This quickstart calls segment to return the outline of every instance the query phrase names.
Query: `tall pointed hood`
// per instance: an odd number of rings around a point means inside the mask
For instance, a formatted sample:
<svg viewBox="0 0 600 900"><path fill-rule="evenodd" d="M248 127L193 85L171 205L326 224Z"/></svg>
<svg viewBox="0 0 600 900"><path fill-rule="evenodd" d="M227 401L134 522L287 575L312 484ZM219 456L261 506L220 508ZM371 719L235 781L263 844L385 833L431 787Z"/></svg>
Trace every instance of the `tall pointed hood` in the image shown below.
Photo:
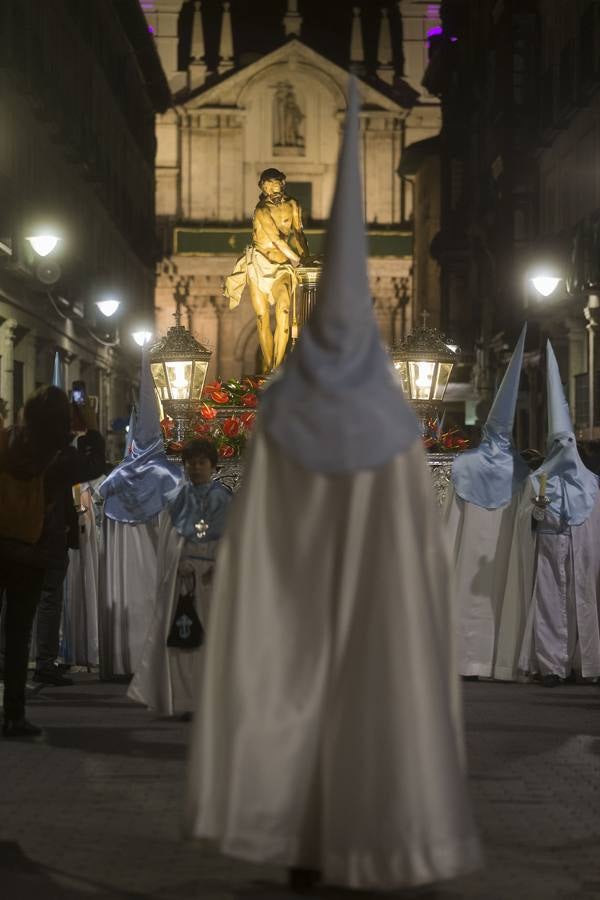
<svg viewBox="0 0 600 900"><path fill-rule="evenodd" d="M599 488L598 477L584 466L578 451L568 405L564 393L557 360L549 340L547 346L547 405L548 425L547 456L543 463L530 478L537 494L540 490L541 476L546 475L545 495L549 501L549 509L559 520L562 525L579 525L587 520L598 497Z"/></svg>
<svg viewBox="0 0 600 900"><path fill-rule="evenodd" d="M525 323L487 418L480 444L476 449L465 452L455 459L452 469L452 479L456 492L463 500L488 509L495 509L508 504L529 474L529 469L520 456L514 444L512 436L527 327Z"/></svg>
<svg viewBox="0 0 600 900"><path fill-rule="evenodd" d="M122 523L137 524L147 521L162 511L166 503L168 493L174 489L182 477L182 470L178 465L169 461L164 451L156 398L151 375L147 349L144 348L142 355L140 398L137 420L134 429L130 452L124 459L107 477L98 490L105 499L104 510L108 517Z"/></svg>
<svg viewBox="0 0 600 900"><path fill-rule="evenodd" d="M554 437L562 433L574 433L573 426L567 401L564 392L558 364L552 345L548 339L546 348L547 378L547 413L548 435L548 449Z"/></svg>
<svg viewBox="0 0 600 900"><path fill-rule="evenodd" d="M373 312L367 273L367 256L358 150L358 101L355 80L350 79L349 104L338 167L337 180L327 236L325 259L314 312L302 332L295 350L285 361L282 372L265 392L260 413L266 431L291 458L308 469L324 473L339 473L380 466L410 446L419 436L417 422L399 387L387 354L383 347Z"/></svg>
<svg viewBox="0 0 600 900"><path fill-rule="evenodd" d="M131 452L133 440L135 434L137 417L135 404L132 404L128 426L126 432L125 440L124 459L128 457Z"/></svg>
<svg viewBox="0 0 600 900"><path fill-rule="evenodd" d="M64 390L65 388L63 376L61 356L58 350L55 353L52 374L51 385Z"/></svg>

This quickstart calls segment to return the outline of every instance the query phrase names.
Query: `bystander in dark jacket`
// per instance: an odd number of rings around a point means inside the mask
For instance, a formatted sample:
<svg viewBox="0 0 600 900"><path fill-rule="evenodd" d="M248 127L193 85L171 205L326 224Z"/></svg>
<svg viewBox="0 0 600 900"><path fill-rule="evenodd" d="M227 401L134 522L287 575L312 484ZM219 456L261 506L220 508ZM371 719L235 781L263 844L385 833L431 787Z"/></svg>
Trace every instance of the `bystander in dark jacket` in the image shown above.
<svg viewBox="0 0 600 900"><path fill-rule="evenodd" d="M5 736L35 736L41 731L25 720L25 688L32 623L46 577L53 567L66 567L69 532L77 531L71 491L72 485L98 477L105 469L103 437L97 432L95 416L91 408L79 407L78 412L88 430L78 441L78 447L71 446L72 409L66 394L58 388L49 386L38 389L28 400L24 409L23 424L2 433L0 440L0 593L4 592L6 649L4 668L4 717L3 732Z"/></svg>

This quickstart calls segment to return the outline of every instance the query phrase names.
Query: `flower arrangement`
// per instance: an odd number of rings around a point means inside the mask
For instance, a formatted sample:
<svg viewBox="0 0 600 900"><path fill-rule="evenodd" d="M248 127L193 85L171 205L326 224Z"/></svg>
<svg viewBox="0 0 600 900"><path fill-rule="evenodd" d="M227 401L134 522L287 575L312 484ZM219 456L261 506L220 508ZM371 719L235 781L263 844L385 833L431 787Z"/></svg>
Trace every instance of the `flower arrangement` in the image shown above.
<svg viewBox="0 0 600 900"><path fill-rule="evenodd" d="M444 431L444 417L441 419L428 419L425 424L425 431L423 435L423 441L425 449L432 452L460 452L466 450L469 445L469 440L461 436L457 428L450 430Z"/></svg>
<svg viewBox="0 0 600 900"><path fill-rule="evenodd" d="M258 393L265 379L261 377L252 377L248 376L241 380L234 379L224 382L219 379L205 386L200 403L212 408L226 406L246 407L252 409L258 405Z"/></svg>
<svg viewBox="0 0 600 900"><path fill-rule="evenodd" d="M258 404L258 392L264 382L263 378L246 377L242 380L216 381L206 385L196 411L192 426L195 436L211 439L216 445L219 456L223 460L236 458L241 455L254 425L256 417L255 409ZM176 454L181 452L183 444L172 440L173 424L171 419L165 418L161 423L166 444L166 453ZM228 407L235 407L229 411ZM227 411L230 415L224 416Z"/></svg>

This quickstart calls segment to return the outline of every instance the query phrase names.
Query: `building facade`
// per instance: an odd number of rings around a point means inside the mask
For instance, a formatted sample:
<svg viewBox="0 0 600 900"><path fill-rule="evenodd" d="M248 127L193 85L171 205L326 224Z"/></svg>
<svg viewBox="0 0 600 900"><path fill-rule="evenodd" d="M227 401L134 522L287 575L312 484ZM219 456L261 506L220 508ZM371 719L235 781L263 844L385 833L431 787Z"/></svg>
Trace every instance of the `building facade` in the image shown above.
<svg viewBox="0 0 600 900"><path fill-rule="evenodd" d="M132 383L139 377L139 355L129 335L132 326L152 318L157 247L154 226L155 178L154 115L170 106L170 92L138 1L58 0L49 5L29 0L8 0L0 5L0 395L8 406L7 422L13 422L26 396L38 385L50 381L56 351L60 351L65 386L77 378L85 381L89 394L98 396L101 428L107 433L114 418L128 414ZM25 239L40 226L58 233L62 239L52 257L37 258ZM122 300L118 331L102 322L94 302L109 295Z"/></svg>
<svg viewBox="0 0 600 900"><path fill-rule="evenodd" d="M157 212L163 255L159 268L156 298L156 328L163 333L171 322L175 293L184 300L188 323L197 338L214 350L210 374L233 377L258 371L255 317L248 298L233 312L222 295L222 284L251 238L251 217L259 196L258 179L262 170L273 166L286 172L288 193L302 204L305 230L312 255L321 254L334 184L349 72L356 73L362 106L360 116L365 216L368 228L371 289L384 340L389 343L402 337L412 327L413 239L413 183L397 171L406 146L434 135L439 131L439 103L420 84L428 59L428 33L439 28L437 5L370 3L353 9L352 4L336 4L337 27L326 47L327 13L316 4L291 2L267 19L254 45L243 31L249 21L247 4L150 0L143 5L175 99L173 108L157 119Z"/></svg>
<svg viewBox="0 0 600 900"><path fill-rule="evenodd" d="M432 248L441 265L441 324L465 349L475 401L477 421L483 421L500 374L523 321L528 319L529 328L517 428L521 445L543 447L545 423L544 344L549 336L556 350L574 421L581 434L588 428L589 355L584 308L600 286L600 276L588 262L600 256L595 224L600 218L598 162L600 157L600 69L597 61L600 38L600 8L591 0L482 0L476 4L458 0L442 0L441 9L442 29L425 76L425 84L442 102L442 127L440 137L441 223ZM550 269L561 278L558 289L545 300L532 288L531 275ZM588 315L595 330L595 305Z"/></svg>

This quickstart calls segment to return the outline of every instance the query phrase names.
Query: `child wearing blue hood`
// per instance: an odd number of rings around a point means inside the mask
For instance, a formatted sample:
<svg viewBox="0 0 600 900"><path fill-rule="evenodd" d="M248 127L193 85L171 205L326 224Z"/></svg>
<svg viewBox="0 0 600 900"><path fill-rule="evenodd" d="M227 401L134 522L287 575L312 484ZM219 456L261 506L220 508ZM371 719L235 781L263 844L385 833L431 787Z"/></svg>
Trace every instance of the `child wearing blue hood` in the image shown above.
<svg viewBox="0 0 600 900"><path fill-rule="evenodd" d="M227 513L232 496L230 491L214 478L218 457L215 445L209 440L197 439L188 442L182 452L186 476L170 495L165 509L161 515L158 549L157 595L153 615L139 663L128 692L130 698L141 702L162 715L188 714L192 709L195 692L194 672L208 618L212 578L218 541L224 531Z"/></svg>

